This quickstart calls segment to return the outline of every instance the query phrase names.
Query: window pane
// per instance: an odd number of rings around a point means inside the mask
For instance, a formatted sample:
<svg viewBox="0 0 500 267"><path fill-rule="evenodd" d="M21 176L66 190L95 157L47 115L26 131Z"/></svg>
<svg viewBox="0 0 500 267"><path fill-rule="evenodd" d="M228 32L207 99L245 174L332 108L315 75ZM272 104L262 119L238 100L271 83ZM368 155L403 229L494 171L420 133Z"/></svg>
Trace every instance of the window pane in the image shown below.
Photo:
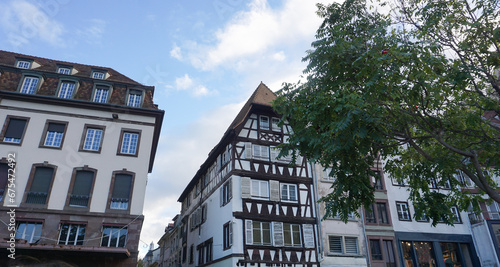
<svg viewBox="0 0 500 267"><path fill-rule="evenodd" d="M349 254L358 254L358 245L357 238L355 237L345 237L345 243L346 253Z"/></svg>
<svg viewBox="0 0 500 267"><path fill-rule="evenodd" d="M253 243L256 244L262 244L261 231L262 231L260 222L257 222L253 221Z"/></svg>
<svg viewBox="0 0 500 267"><path fill-rule="evenodd" d="M343 251L342 246L342 237L338 236L329 236L329 242L330 252L335 253L339 253L340 255Z"/></svg>
<svg viewBox="0 0 500 267"><path fill-rule="evenodd" d="M103 232L101 246L108 246L109 244L111 228L107 227L106 226L103 230Z"/></svg>

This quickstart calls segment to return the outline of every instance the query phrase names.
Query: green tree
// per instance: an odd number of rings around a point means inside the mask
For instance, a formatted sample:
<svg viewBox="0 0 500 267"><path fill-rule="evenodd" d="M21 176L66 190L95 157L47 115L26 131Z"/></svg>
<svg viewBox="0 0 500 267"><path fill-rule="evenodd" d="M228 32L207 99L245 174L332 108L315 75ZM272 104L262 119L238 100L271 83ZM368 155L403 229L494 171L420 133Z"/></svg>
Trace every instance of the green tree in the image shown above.
<svg viewBox="0 0 500 267"><path fill-rule="evenodd" d="M303 60L308 63L305 82L283 85L273 106L295 129L287 144L283 145L282 154L297 150L304 156L324 166L332 167L331 176L335 177L331 193L320 200L326 203L327 215L338 214L346 222L349 214L362 206L369 207L374 200L374 190L368 177L377 175L372 169L381 157L385 161L384 171L399 181L408 184L409 198L416 207L415 218L425 215L431 218L434 225L441 220L452 225L453 215L449 208L456 205L463 211L472 204L478 210L477 202L483 193L500 203L497 185L491 177L499 175L500 147L500 125L490 118L500 113L498 72L500 60L499 0L397 0L390 6L381 2L369 3L363 0L347 0L342 4L318 5L318 15L325 19L317 31L316 40ZM462 180L456 176L458 170L470 177L479 190L479 194L472 194L461 189ZM451 183L451 190L431 189L432 182L441 187Z"/></svg>

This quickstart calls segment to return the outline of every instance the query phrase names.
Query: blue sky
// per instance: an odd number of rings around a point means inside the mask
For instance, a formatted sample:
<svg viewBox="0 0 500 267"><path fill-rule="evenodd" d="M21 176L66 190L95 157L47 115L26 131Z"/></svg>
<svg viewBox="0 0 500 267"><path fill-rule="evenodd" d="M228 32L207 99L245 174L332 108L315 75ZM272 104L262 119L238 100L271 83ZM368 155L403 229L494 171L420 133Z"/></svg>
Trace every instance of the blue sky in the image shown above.
<svg viewBox="0 0 500 267"><path fill-rule="evenodd" d="M321 22L316 13L316 2L328 3L333 1L287 0L154 0L142 1L134 0L112 1L40 0L0 0L0 49L48 58L98 66L110 67L143 84L156 86L154 100L165 113L160 143L153 172L149 176L144 210L145 220L141 236L141 257L147 252L147 244L158 241L165 227L180 210L178 197L220 138L243 104L262 81L273 91L279 90L283 82L297 82L306 65L301 60L315 38L315 32Z"/></svg>

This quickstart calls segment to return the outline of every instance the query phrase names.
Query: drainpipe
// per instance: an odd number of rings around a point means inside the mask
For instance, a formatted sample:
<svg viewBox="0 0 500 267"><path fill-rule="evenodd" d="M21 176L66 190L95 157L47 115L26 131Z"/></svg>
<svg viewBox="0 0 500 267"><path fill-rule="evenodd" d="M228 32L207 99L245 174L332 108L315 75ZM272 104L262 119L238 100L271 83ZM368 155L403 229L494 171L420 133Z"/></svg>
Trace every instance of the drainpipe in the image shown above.
<svg viewBox="0 0 500 267"><path fill-rule="evenodd" d="M322 230L319 205L318 201L319 197L318 187L318 183L316 175L316 166L311 163L308 164L311 166L311 170L315 192L312 196L315 198L313 199L316 212L316 217L318 233L317 246L319 248L318 253L318 258L319 262L323 262L323 255L324 255L322 238L323 238L322 234Z"/></svg>
<svg viewBox="0 0 500 267"><path fill-rule="evenodd" d="M369 267L371 266L371 262L370 262L368 250L369 248L369 244L366 233L365 224L364 215L364 211L362 207L360 213L361 217L361 221L363 232L363 233L365 240L365 251L367 266Z"/></svg>

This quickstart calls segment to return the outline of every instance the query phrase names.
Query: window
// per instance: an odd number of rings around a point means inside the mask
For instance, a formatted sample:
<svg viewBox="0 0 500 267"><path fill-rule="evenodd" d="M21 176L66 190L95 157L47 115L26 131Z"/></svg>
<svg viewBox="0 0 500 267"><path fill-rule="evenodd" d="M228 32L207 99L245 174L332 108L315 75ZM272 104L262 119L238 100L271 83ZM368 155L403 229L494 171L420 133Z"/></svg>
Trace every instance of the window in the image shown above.
<svg viewBox="0 0 500 267"><path fill-rule="evenodd" d="M259 125L260 125L260 129L267 130L269 130L269 117L265 116L260 116Z"/></svg>
<svg viewBox="0 0 500 267"><path fill-rule="evenodd" d="M405 202L396 202L397 211L398 213L398 217L400 221L411 221L411 218L408 206L409 205Z"/></svg>
<svg viewBox="0 0 500 267"><path fill-rule="evenodd" d="M97 85L94 92L93 102L102 103L107 103L108 101L108 97L110 89L107 86L103 86Z"/></svg>
<svg viewBox="0 0 500 267"><path fill-rule="evenodd" d="M329 243L329 251L330 253L339 254L350 254L355 255L359 254L358 239L357 237L337 236L330 236L328 237Z"/></svg>
<svg viewBox="0 0 500 267"><path fill-rule="evenodd" d="M373 185L376 191L377 190L384 190L384 188L382 178L382 172L380 171L375 171L376 173L375 177L373 177Z"/></svg>
<svg viewBox="0 0 500 267"><path fill-rule="evenodd" d="M223 225L223 249L225 250L229 249L232 245L232 222L230 221Z"/></svg>
<svg viewBox="0 0 500 267"><path fill-rule="evenodd" d="M141 106L142 96L142 91L138 90L129 90L127 105L131 107L139 107Z"/></svg>
<svg viewBox="0 0 500 267"><path fill-rule="evenodd" d="M202 265L208 263L212 261L212 249L213 241L214 240L210 239L206 241L197 246L198 254L198 265Z"/></svg>
<svg viewBox="0 0 500 267"><path fill-rule="evenodd" d="M334 181L333 173L330 172L332 172L332 168L324 168L323 171L323 179L329 181Z"/></svg>
<svg viewBox="0 0 500 267"><path fill-rule="evenodd" d="M7 185L9 173L9 167L7 163L0 163L0 202L1 204L3 200L3 196L7 194L5 193ZM11 175L13 174L12 172Z"/></svg>
<svg viewBox="0 0 500 267"><path fill-rule="evenodd" d="M293 184L281 184L281 199L285 201L292 201L296 202L298 200L297 195L297 185Z"/></svg>
<svg viewBox="0 0 500 267"><path fill-rule="evenodd" d="M31 63L30 61L22 60L18 60L16 65L18 68L25 69L30 69L31 67Z"/></svg>
<svg viewBox="0 0 500 267"><path fill-rule="evenodd" d="M262 222L246 220L247 226L246 233L247 237L247 244L260 245L272 245L271 232L271 224L268 222Z"/></svg>
<svg viewBox="0 0 500 267"><path fill-rule="evenodd" d="M495 201L494 200L491 204L487 205L489 217L489 219L497 220L500 219L500 209Z"/></svg>
<svg viewBox="0 0 500 267"><path fill-rule="evenodd" d="M220 201L221 199L220 205L223 206L230 202L230 201L232 198L232 182L230 178L221 188L220 191Z"/></svg>
<svg viewBox="0 0 500 267"><path fill-rule="evenodd" d="M114 180L112 192L111 196L110 209L123 210L128 210L129 206L129 202L130 198L133 179L133 176L129 174L119 173L114 174Z"/></svg>
<svg viewBox="0 0 500 267"><path fill-rule="evenodd" d="M93 71L92 74L92 78L97 79L101 79L101 80L105 78L105 73L100 71Z"/></svg>
<svg viewBox="0 0 500 267"><path fill-rule="evenodd" d="M101 246L106 247L125 247L127 238L127 235L128 231L126 227L110 226L103 226L103 229L101 242Z"/></svg>
<svg viewBox="0 0 500 267"><path fill-rule="evenodd" d="M26 203L31 204L46 204L49 193L51 187L54 174L54 168L48 167L36 166L34 168L34 172L29 189L26 195Z"/></svg>
<svg viewBox="0 0 500 267"><path fill-rule="evenodd" d="M8 143L20 144L23 138L28 121L28 119L24 118L20 118L10 117L8 116L5 123L4 127L5 131L3 135L2 141Z"/></svg>
<svg viewBox="0 0 500 267"><path fill-rule="evenodd" d="M387 267L396 267L396 257L394 253L393 244L392 240L383 240L383 245L384 253L386 264Z"/></svg>
<svg viewBox="0 0 500 267"><path fill-rule="evenodd" d="M30 94L34 94L38 86L39 81L40 79L39 77L31 76L25 76L20 90L21 93Z"/></svg>
<svg viewBox="0 0 500 267"><path fill-rule="evenodd" d="M251 193L252 197L260 198L264 198L268 199L269 197L269 192L268 181L254 180L252 180L252 182Z"/></svg>
<svg viewBox="0 0 500 267"><path fill-rule="evenodd" d="M453 214L453 223L462 223L459 210L458 209L456 206L452 206L454 207L451 207L451 211Z"/></svg>
<svg viewBox="0 0 500 267"><path fill-rule="evenodd" d="M56 148L60 148L62 145L63 138L67 123L49 122L47 122L45 128L45 133L43 137L42 136L42 141L41 146L48 147Z"/></svg>
<svg viewBox="0 0 500 267"><path fill-rule="evenodd" d="M269 147L265 146L257 145L252 145L252 150L253 158L268 160L269 160Z"/></svg>
<svg viewBox="0 0 500 267"><path fill-rule="evenodd" d="M281 127L279 127L279 124L278 126L280 119L278 118L273 117L272 120L272 130L274 131L281 132Z"/></svg>
<svg viewBox="0 0 500 267"><path fill-rule="evenodd" d="M371 259L374 260L383 260L382 252L381 249L380 240L376 239L370 239L370 245Z"/></svg>
<svg viewBox="0 0 500 267"><path fill-rule="evenodd" d="M36 222L22 221L17 223L15 237L17 239L22 239L26 240L30 244L39 242L40 240L41 235L42 231L42 223L40 222Z"/></svg>
<svg viewBox="0 0 500 267"><path fill-rule="evenodd" d="M301 239L300 226L299 224L295 224L283 223L283 229L284 245L286 246L301 247Z"/></svg>
<svg viewBox="0 0 500 267"><path fill-rule="evenodd" d="M76 84L75 82L67 81L63 81L60 83L59 94L58 92L58 97L61 98L71 99L73 95L74 89L75 91Z"/></svg>
<svg viewBox="0 0 500 267"><path fill-rule="evenodd" d="M190 248L189 260L189 264L193 264L194 262L194 245L191 245Z"/></svg>
<svg viewBox="0 0 500 267"><path fill-rule="evenodd" d="M70 196L69 197L69 206L76 207L89 207L89 201L94 180L95 172L86 170L76 170Z"/></svg>
<svg viewBox="0 0 500 267"><path fill-rule="evenodd" d="M63 223L61 226L59 240L59 245L83 245L84 235L85 237L85 231L86 225L84 224L78 224Z"/></svg>
<svg viewBox="0 0 500 267"><path fill-rule="evenodd" d="M140 134L141 133L137 132L122 131L122 135L121 142L118 155L119 154L130 155L137 155L138 151L139 140Z"/></svg>
<svg viewBox="0 0 500 267"><path fill-rule="evenodd" d="M104 129L99 126L90 126L86 125L85 128L84 133L84 137L82 146L82 150L87 151L89 151L100 152L101 148L104 131Z"/></svg>
<svg viewBox="0 0 500 267"><path fill-rule="evenodd" d="M371 211L366 210L365 208L365 212L366 222L368 223L389 224L389 221L387 208L386 203L380 202L378 202L371 206Z"/></svg>
<svg viewBox="0 0 500 267"><path fill-rule="evenodd" d="M377 203L376 206L377 206L378 214L378 219L380 224L389 224L389 222L387 212L386 203Z"/></svg>
<svg viewBox="0 0 500 267"><path fill-rule="evenodd" d="M59 67L57 71L60 74L70 75L71 73L71 68L63 67Z"/></svg>

